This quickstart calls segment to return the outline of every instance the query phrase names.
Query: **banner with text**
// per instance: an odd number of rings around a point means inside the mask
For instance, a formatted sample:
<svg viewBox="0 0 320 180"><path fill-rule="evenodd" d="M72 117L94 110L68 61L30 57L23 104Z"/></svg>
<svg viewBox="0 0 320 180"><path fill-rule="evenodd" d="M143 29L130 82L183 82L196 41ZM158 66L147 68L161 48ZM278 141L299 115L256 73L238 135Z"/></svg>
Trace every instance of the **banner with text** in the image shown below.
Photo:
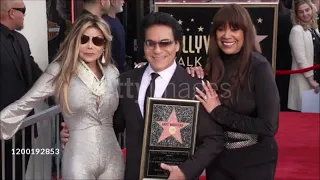
<svg viewBox="0 0 320 180"><path fill-rule="evenodd" d="M197 5L183 4L156 4L155 11L168 13L176 19L183 28L184 33L181 58L177 61L183 66L204 66L206 62L209 43L209 33L211 28L213 17L222 5L212 4L201 4ZM253 5L247 4L243 5L248 11L256 28L257 34L256 40L260 43L263 54L274 67L275 61L276 41L277 11L277 4L264 6L262 5Z"/></svg>

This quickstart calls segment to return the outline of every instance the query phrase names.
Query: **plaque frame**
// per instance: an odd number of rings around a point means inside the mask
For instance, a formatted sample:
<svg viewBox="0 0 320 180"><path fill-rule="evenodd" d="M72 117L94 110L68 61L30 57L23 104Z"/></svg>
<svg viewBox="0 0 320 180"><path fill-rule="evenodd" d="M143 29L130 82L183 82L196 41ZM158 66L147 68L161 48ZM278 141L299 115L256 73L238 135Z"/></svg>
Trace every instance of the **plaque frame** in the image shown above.
<svg viewBox="0 0 320 180"><path fill-rule="evenodd" d="M156 175L145 176L148 171L148 162L151 151L166 152L188 152L188 159L195 151L196 145L196 141L197 127L200 102L196 100L175 99L167 98L148 98L146 106L146 115L145 119L144 130L142 150L140 168L140 173L139 180L148 179L165 179L169 176L165 175L160 175L156 176ZM154 105L160 105L180 107L194 107L191 129L192 129L192 135L190 139L191 143L189 147L174 147L150 145L150 136L151 126L153 121L152 116L154 112Z"/></svg>

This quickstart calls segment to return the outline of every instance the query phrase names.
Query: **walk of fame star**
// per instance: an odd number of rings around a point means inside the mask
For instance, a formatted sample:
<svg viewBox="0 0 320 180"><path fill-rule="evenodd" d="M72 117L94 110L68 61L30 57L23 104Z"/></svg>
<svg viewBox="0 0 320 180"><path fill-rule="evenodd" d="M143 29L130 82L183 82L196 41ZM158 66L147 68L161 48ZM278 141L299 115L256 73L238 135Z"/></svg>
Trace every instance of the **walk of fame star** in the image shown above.
<svg viewBox="0 0 320 180"><path fill-rule="evenodd" d="M256 41L259 43L263 40L269 36L267 35L256 35Z"/></svg>
<svg viewBox="0 0 320 180"><path fill-rule="evenodd" d="M183 143L181 137L181 129L182 129L190 124L191 123L187 123L179 122L178 121L175 110L174 108L173 110L169 117L167 121L157 121L157 122L163 129L162 133L159 138L158 143L162 141L171 136L173 136L176 140L182 144Z"/></svg>

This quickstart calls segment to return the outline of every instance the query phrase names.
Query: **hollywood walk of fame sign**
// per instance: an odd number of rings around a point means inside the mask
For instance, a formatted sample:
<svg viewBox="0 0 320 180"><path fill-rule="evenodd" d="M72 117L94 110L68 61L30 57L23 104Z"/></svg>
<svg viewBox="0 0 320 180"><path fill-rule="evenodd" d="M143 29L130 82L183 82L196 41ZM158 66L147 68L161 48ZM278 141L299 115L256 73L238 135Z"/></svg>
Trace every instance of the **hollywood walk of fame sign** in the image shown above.
<svg viewBox="0 0 320 180"><path fill-rule="evenodd" d="M181 57L178 60L179 64L185 67L190 66L205 66L206 62L209 43L209 36L213 18L221 6L230 3L226 1L214 1L206 3L202 2L200 3L166 2L155 2L155 12L164 12L168 13L177 20L182 27L184 32ZM269 61L275 70L276 47L278 16L278 2L275 1L266 3L256 2L243 2L236 2L243 5L248 11L256 28L257 34L256 42L261 44L262 53Z"/></svg>
<svg viewBox="0 0 320 180"><path fill-rule="evenodd" d="M149 178L166 178L169 176L160 167L160 163L166 163L172 165L178 165L184 162L193 154L195 149L196 131L199 106L199 102L191 100L172 99L160 98L149 98L147 104L142 152L140 172L140 179Z"/></svg>

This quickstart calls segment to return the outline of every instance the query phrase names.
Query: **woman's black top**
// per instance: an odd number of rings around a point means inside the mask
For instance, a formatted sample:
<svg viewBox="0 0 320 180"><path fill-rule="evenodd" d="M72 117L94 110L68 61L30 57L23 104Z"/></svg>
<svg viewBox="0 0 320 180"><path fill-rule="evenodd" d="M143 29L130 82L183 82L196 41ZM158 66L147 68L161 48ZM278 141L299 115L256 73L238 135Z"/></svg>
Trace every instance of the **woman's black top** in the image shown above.
<svg viewBox="0 0 320 180"><path fill-rule="evenodd" d="M219 156L212 165L217 165L224 168L231 168L237 166L246 167L276 160L278 156L278 151L277 144L274 137L277 131L280 106L278 90L275 81L275 74L268 60L259 53L252 51L251 68L248 78L248 81L238 94L238 101L233 105L226 105L221 97L220 97L222 104L214 109L210 114L213 119L223 126L225 131L229 131L250 134L254 134L258 135L258 143L254 145L246 147L234 149L225 149ZM240 62L239 63L238 55L229 56L222 53L221 56L225 66L225 75L222 83L229 83L231 82L227 73L233 68L237 68Z"/></svg>

